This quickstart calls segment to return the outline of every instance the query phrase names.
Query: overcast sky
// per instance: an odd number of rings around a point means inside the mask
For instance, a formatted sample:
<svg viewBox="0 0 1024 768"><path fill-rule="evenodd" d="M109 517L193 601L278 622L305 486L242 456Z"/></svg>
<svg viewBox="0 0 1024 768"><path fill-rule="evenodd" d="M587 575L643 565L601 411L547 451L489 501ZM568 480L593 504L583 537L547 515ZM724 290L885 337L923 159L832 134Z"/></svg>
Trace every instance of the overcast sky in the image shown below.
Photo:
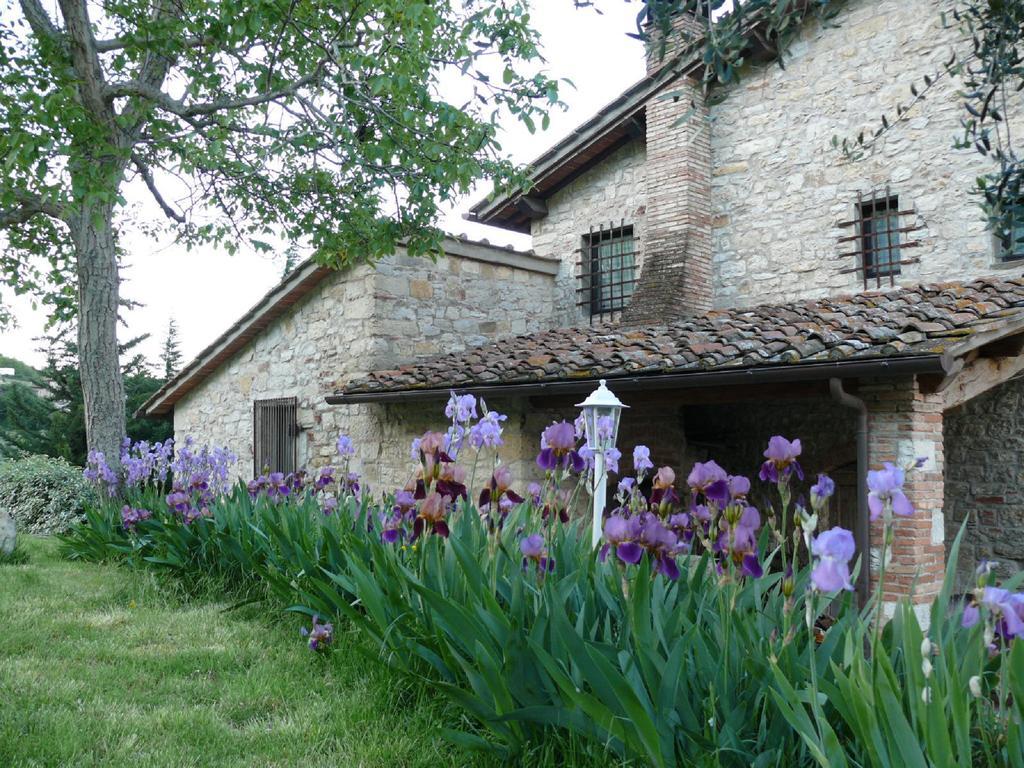
<svg viewBox="0 0 1024 768"><path fill-rule="evenodd" d="M168 238L156 240L134 231L121 234L130 258L123 272L122 296L145 305L126 314L128 327L120 329L121 340L146 333L153 335L139 350L156 363L170 317L176 318L182 352L187 362L217 337L280 279L283 258L244 252L233 256L209 247L188 252ZM534 0L533 19L542 36L550 74L571 79L577 88L563 87L562 97L569 107L567 112L553 111L549 130L531 135L519 125L510 125L500 141L516 161L529 162L644 75L642 45L625 34L634 29L638 3L621 0L597 0L603 16L590 9L575 9L572 0ZM42 335L47 315L27 302L4 293L3 299L13 307L18 326L0 334L0 352L39 367L45 361L35 337ZM529 247L529 237L466 222L461 214L491 187L484 183L477 193L466 198L445 218L446 231L519 247ZM151 201L142 196L128 202L141 208L145 217L160 218Z"/></svg>

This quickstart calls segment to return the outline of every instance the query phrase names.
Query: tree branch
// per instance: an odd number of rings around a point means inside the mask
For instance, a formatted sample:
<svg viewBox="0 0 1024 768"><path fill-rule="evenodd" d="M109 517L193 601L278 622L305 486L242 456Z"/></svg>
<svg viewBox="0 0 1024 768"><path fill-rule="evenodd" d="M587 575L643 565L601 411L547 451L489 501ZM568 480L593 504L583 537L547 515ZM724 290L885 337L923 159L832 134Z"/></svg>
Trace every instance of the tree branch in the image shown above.
<svg viewBox="0 0 1024 768"><path fill-rule="evenodd" d="M136 79L149 88L160 89L173 63L172 59L168 56L152 50L147 51L140 65ZM131 127L127 130L130 144L134 146L137 141L139 132L144 120L144 116L148 111L141 102L146 101L140 97L136 97L125 108L123 115L131 120ZM158 23L172 16L175 12L174 4L165 0L156 3L152 15L154 23Z"/></svg>
<svg viewBox="0 0 1024 768"><path fill-rule="evenodd" d="M103 90L103 95L108 104L111 99L133 96L145 98L171 113L184 118L199 116L264 104L296 94L303 88L316 82L321 76L325 62L321 60L313 72L280 88L241 99L222 99L214 101L189 104L173 98L159 89L138 80L110 84Z"/></svg>
<svg viewBox="0 0 1024 768"><path fill-rule="evenodd" d="M22 11L34 34L41 40L45 39L55 43L63 44L62 32L56 27L38 0L20 0Z"/></svg>
<svg viewBox="0 0 1024 768"><path fill-rule="evenodd" d="M134 45L141 45L145 42L130 36L95 41L95 48L98 53L106 53L125 49ZM213 42L213 38L201 36L193 36L181 40L179 44L182 48L200 48Z"/></svg>
<svg viewBox="0 0 1024 768"><path fill-rule="evenodd" d="M174 209L164 198L156 186L155 181L148 166L139 154L132 152L132 161L153 197L167 217L179 224L186 224L185 216Z"/></svg>
<svg viewBox="0 0 1024 768"><path fill-rule="evenodd" d="M24 194L16 194L20 204L10 209L0 209L0 230L24 223L36 215L47 215L56 219L63 219L63 211L61 207L55 204L46 202L35 196Z"/></svg>
<svg viewBox="0 0 1024 768"><path fill-rule="evenodd" d="M60 9L65 23L73 67L79 80L78 89L84 105L97 117L106 122L112 122L112 116L103 98L104 76L96 48L86 0L59 0Z"/></svg>

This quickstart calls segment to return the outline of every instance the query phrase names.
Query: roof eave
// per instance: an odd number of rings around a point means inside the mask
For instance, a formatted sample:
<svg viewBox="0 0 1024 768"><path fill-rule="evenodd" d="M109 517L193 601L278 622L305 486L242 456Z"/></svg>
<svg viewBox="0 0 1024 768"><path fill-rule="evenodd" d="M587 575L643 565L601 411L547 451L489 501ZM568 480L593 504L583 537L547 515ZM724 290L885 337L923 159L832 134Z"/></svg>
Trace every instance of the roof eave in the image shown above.
<svg viewBox="0 0 1024 768"><path fill-rule="evenodd" d="M169 413L178 399L197 385L196 378L211 373L236 351L243 335L261 332L266 324L273 321L280 313L270 316L285 297L301 298L326 274L332 270L315 263L311 258L299 266L265 295L225 332L176 375L167 382L135 411L135 417L156 417ZM259 322L269 317L265 325Z"/></svg>
<svg viewBox="0 0 1024 768"><path fill-rule="evenodd" d="M530 163L530 180L535 189L565 165L644 110L649 99L663 88L691 72L700 60L691 48L664 63L658 71L639 80L568 135ZM513 231L528 232L529 227L513 220L502 212L514 204L523 194L516 192L482 199L471 206L465 218L473 222L502 227ZM572 174L573 179L602 160L605 155L600 153ZM554 190L544 190L541 195L542 200L559 189L568 181L560 179Z"/></svg>
<svg viewBox="0 0 1024 768"><path fill-rule="evenodd" d="M823 380L832 378L891 377L918 375L946 375L949 362L941 354L929 354L864 360L850 360L746 367L716 370L633 375L602 375L569 380L557 380L503 384L480 384L455 387L457 391L488 397L502 396L521 397L540 395L550 396L587 393L599 379L606 379L618 390L678 389ZM432 387L428 388L411 388L371 392L337 393L326 398L326 402L331 405L366 403L407 402L447 399L453 387Z"/></svg>

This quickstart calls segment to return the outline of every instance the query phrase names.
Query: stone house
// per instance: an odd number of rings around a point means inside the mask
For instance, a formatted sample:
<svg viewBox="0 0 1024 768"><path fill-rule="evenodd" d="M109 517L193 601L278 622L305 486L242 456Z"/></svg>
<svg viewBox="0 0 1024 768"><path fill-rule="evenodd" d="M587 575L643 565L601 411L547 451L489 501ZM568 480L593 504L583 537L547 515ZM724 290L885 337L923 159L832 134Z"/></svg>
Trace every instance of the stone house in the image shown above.
<svg viewBox="0 0 1024 768"><path fill-rule="evenodd" d="M937 592L950 540L970 516L961 562L965 584L976 560L988 556L1012 572L1024 564L1024 264L1013 246L994 239L968 190L987 162L976 153L951 149L963 110L953 82L940 82L870 156L852 163L832 147L832 135L855 135L907 96L909 84L932 74L958 40L939 15L951 2L928 0L849 0L830 28L809 19L782 69L753 49L740 84L719 90L708 104L693 79L686 52L648 57L648 75L532 163L532 191L480 201L468 216L476 221L533 236L528 254L452 237L436 263L398 253L377 265L330 272L310 263L297 269L145 405L146 414L174 413L175 432L233 448L248 474L270 459L293 467L331 462L336 434L346 431L357 445L356 464L372 487L395 487L408 479L410 438L440 424L449 390L474 393L508 416L502 456L523 483L534 475L539 431L554 418L571 417L577 402L603 377L631 408L621 423L620 447L647 442L656 461L685 471L689 462L713 457L733 473L754 473L770 434L803 438L805 467L834 474L840 484L835 519L854 530L861 546L878 540L863 511L863 474L883 462L928 458L907 486L919 513L901 523L890 571L890 599L912 588L922 605ZM1024 114L1008 115L1020 136Z"/></svg>

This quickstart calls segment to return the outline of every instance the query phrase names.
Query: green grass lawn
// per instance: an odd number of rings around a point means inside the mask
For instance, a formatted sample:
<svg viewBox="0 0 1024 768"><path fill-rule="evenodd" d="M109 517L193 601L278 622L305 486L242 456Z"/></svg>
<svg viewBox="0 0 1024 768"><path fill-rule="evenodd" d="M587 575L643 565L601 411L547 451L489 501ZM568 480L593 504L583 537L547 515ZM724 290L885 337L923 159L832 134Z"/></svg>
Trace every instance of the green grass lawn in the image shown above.
<svg viewBox="0 0 1024 768"><path fill-rule="evenodd" d="M265 604L226 611L230 604L176 597L150 573L116 566L66 562L56 555L56 541L27 538L24 563L0 564L0 767L39 766L172 766L176 768L234 766L475 766L491 764L477 754L460 752L439 737L440 727L458 725L457 715L417 686L402 685L389 672L355 652L359 637L340 633L333 653L318 656L307 650L298 635L299 617L276 618Z"/></svg>

